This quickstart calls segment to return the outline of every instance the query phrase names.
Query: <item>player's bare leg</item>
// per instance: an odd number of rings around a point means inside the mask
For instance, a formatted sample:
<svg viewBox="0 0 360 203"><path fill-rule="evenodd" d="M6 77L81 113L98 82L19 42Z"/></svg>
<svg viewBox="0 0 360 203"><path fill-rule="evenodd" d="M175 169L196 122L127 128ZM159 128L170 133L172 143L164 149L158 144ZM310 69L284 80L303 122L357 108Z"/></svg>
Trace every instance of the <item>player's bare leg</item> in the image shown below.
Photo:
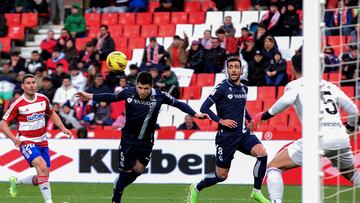
<svg viewBox="0 0 360 203"><path fill-rule="evenodd" d="M120 203L123 192L125 188L126 187L135 181L137 177L139 177L144 170L145 168L143 164L142 164L137 160L135 165L131 170L125 171L120 171L119 175L116 179L114 183L114 191L112 199L112 203Z"/></svg>
<svg viewBox="0 0 360 203"><path fill-rule="evenodd" d="M52 203L51 190L49 180L49 169L45 161L42 157L38 156L40 157L35 158L31 163L33 167L34 166L37 172L37 183L39 187L43 197L45 203Z"/></svg>
<svg viewBox="0 0 360 203"><path fill-rule="evenodd" d="M254 179L254 186L253 190L251 194L251 198L261 203L270 203L270 201L265 198L261 192L261 186L266 173L267 157L267 153L263 145L261 144L256 144L251 150L251 154L252 156L257 158L257 162L255 163L253 171Z"/></svg>
<svg viewBox="0 0 360 203"><path fill-rule="evenodd" d="M282 203L283 197L284 188L282 176L282 172L284 172L290 169L300 167L295 163L293 162L288 153L288 149L285 149L279 153L268 165L267 174L267 182L269 195L272 203Z"/></svg>

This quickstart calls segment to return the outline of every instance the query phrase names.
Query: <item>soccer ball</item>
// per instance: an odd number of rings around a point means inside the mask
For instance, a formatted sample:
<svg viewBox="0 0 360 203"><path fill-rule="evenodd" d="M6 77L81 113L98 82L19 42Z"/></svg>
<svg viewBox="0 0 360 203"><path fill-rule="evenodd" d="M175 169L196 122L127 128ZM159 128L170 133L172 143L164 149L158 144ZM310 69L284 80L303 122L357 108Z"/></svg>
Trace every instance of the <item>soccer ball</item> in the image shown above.
<svg viewBox="0 0 360 203"><path fill-rule="evenodd" d="M113 51L107 56L106 63L108 67L110 70L115 72L122 71L126 68L127 64L127 59L125 54L119 51Z"/></svg>

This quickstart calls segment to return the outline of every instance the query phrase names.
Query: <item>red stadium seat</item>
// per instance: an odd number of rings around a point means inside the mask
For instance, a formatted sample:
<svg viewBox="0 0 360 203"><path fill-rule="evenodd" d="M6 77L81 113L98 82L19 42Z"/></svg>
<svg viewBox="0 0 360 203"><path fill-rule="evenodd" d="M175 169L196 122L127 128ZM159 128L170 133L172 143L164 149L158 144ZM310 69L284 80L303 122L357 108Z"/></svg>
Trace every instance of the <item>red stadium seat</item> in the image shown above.
<svg viewBox="0 0 360 203"><path fill-rule="evenodd" d="M297 113L291 113L293 114L289 114L289 124L288 126L293 128L297 131L301 131L302 127L301 128L301 123L297 115L295 114Z"/></svg>
<svg viewBox="0 0 360 203"><path fill-rule="evenodd" d="M152 25L144 25L142 26L141 37L148 37L157 36L158 28L158 26L154 24L150 24Z"/></svg>
<svg viewBox="0 0 360 203"><path fill-rule="evenodd" d="M183 88L182 96L181 99L189 100L194 99L200 99L201 95L201 87L193 86L191 87L187 87Z"/></svg>
<svg viewBox="0 0 360 203"><path fill-rule="evenodd" d="M90 41L91 41L91 38L89 37L85 37L87 38L76 38L75 45L76 49L79 51L83 50L85 48L85 44Z"/></svg>
<svg viewBox="0 0 360 203"><path fill-rule="evenodd" d="M161 25L159 26L158 35L160 37L173 37L175 34L175 25L171 24L167 25Z"/></svg>
<svg viewBox="0 0 360 203"><path fill-rule="evenodd" d="M250 10L251 5L250 0L236 0L235 5L235 10L240 11L245 11Z"/></svg>
<svg viewBox="0 0 360 203"><path fill-rule="evenodd" d="M21 19L21 25L22 25L26 27L37 27L38 25L38 15L35 13L23 13Z"/></svg>
<svg viewBox="0 0 360 203"><path fill-rule="evenodd" d="M129 42L128 47L130 49L140 48L144 48L145 47L146 39L141 37L137 37L139 38L129 38Z"/></svg>
<svg viewBox="0 0 360 203"><path fill-rule="evenodd" d="M176 131L177 130L175 126L165 126L167 127L162 126L160 129L159 131L158 129L158 134L157 139L175 139Z"/></svg>
<svg viewBox="0 0 360 203"><path fill-rule="evenodd" d="M100 26L90 26L92 27L88 27L88 37L92 38L96 38L98 34L100 31Z"/></svg>
<svg viewBox="0 0 360 203"><path fill-rule="evenodd" d="M126 25L131 25L135 24L135 13L131 13L127 12L128 13L120 13L119 16L119 24Z"/></svg>
<svg viewBox="0 0 360 203"><path fill-rule="evenodd" d="M11 51L11 39L9 38L0 38L0 53L3 52L10 53Z"/></svg>
<svg viewBox="0 0 360 203"><path fill-rule="evenodd" d="M353 86L345 86L341 87L341 89L348 97L353 98L355 95L355 91Z"/></svg>
<svg viewBox="0 0 360 203"><path fill-rule="evenodd" d="M346 43L346 37L344 36L328 36L327 39L327 43L332 46L336 55L338 56L340 53L345 52L349 49L347 48Z"/></svg>
<svg viewBox="0 0 360 203"><path fill-rule="evenodd" d="M277 101L274 99L267 99L269 100L264 100L263 103L263 110L261 111L266 111Z"/></svg>
<svg viewBox="0 0 360 203"><path fill-rule="evenodd" d="M198 1L186 1L184 5L184 8L185 12L189 12L191 16L192 11L193 12L196 12L201 10L201 3Z"/></svg>
<svg viewBox="0 0 360 203"><path fill-rule="evenodd" d="M7 37L11 38L9 39L18 40L24 40L25 38L25 30L23 26L10 26L8 29L8 35Z"/></svg>
<svg viewBox="0 0 360 203"><path fill-rule="evenodd" d="M201 4L201 10L206 12L210 7L210 0L203 0Z"/></svg>
<svg viewBox="0 0 360 203"><path fill-rule="evenodd" d="M109 26L118 24L118 14L116 13L103 13L101 19L101 24L104 24Z"/></svg>
<svg viewBox="0 0 360 203"><path fill-rule="evenodd" d="M247 101L246 104L246 108L248 112L251 116L255 116L255 114L261 112L262 110L262 102L261 100L258 100L254 101Z"/></svg>
<svg viewBox="0 0 360 203"><path fill-rule="evenodd" d="M204 131L208 131L209 129L213 129L214 127L210 125L211 121L212 120L206 119L202 119L202 120L195 118L194 117L194 122L198 125L200 129Z"/></svg>
<svg viewBox="0 0 360 203"><path fill-rule="evenodd" d="M258 87L258 99L264 100L267 99L275 99L276 97L276 87L271 87L273 86L267 87L263 86L265 87Z"/></svg>
<svg viewBox="0 0 360 203"><path fill-rule="evenodd" d="M110 25L108 31L110 32L111 36L115 41L120 37L122 37L122 32L123 26L121 25L112 25L111 27Z"/></svg>
<svg viewBox="0 0 360 203"><path fill-rule="evenodd" d="M284 127L288 126L288 114L283 112L279 114L274 117L275 118L269 119L269 125L274 126L286 126Z"/></svg>
<svg viewBox="0 0 360 203"><path fill-rule="evenodd" d="M154 12L155 8L160 7L160 2L158 1L150 1L149 4L149 8L148 6L149 12Z"/></svg>
<svg viewBox="0 0 360 203"><path fill-rule="evenodd" d="M83 16L85 17L86 25L89 26L98 26L100 25L101 15L100 13L87 13Z"/></svg>
<svg viewBox="0 0 360 203"><path fill-rule="evenodd" d="M201 87L204 86L214 86L215 80L215 75L210 73L203 73L201 74L197 74L196 85Z"/></svg>
<svg viewBox="0 0 360 203"><path fill-rule="evenodd" d="M140 26L138 25L127 25L125 29L124 28L123 36L126 37L131 38L138 37L140 34Z"/></svg>
<svg viewBox="0 0 360 203"><path fill-rule="evenodd" d="M125 109L125 102L123 101L117 101L119 102L115 102L111 103L111 115L110 115L112 119L116 120L124 111Z"/></svg>
<svg viewBox="0 0 360 203"><path fill-rule="evenodd" d="M275 98L279 98L284 94L285 86L278 86L277 89L277 97Z"/></svg>
<svg viewBox="0 0 360 203"><path fill-rule="evenodd" d="M192 74L191 80L189 86L195 86L196 85L197 75L198 74Z"/></svg>
<svg viewBox="0 0 360 203"><path fill-rule="evenodd" d="M115 44L115 50L123 50L127 49L128 45L128 38L126 37L119 37L121 38L116 38L118 39L114 40Z"/></svg>
<svg viewBox="0 0 360 203"><path fill-rule="evenodd" d="M128 60L131 60L132 59L132 55L133 51L132 49L126 49L122 50L119 51L121 51L126 55Z"/></svg>
<svg viewBox="0 0 360 203"><path fill-rule="evenodd" d="M189 14L189 18L188 23L191 24L203 24L205 21L205 12L201 12L202 11L198 12L193 12Z"/></svg>
<svg viewBox="0 0 360 203"><path fill-rule="evenodd" d="M9 26L15 26L20 25L21 17L19 13L6 13L5 16L6 20L6 24Z"/></svg>
<svg viewBox="0 0 360 203"><path fill-rule="evenodd" d="M297 10L296 12L299 16L299 20L302 25L303 22L303 11L301 10Z"/></svg>
<svg viewBox="0 0 360 203"><path fill-rule="evenodd" d="M152 15L154 15L153 24L162 25L171 23L170 22L170 12L157 12Z"/></svg>
<svg viewBox="0 0 360 203"><path fill-rule="evenodd" d="M188 22L188 16L186 12L172 12L171 17L171 23L174 24L187 24Z"/></svg>
<svg viewBox="0 0 360 203"><path fill-rule="evenodd" d="M152 24L152 13L137 13L136 18L136 24L141 25L147 25Z"/></svg>

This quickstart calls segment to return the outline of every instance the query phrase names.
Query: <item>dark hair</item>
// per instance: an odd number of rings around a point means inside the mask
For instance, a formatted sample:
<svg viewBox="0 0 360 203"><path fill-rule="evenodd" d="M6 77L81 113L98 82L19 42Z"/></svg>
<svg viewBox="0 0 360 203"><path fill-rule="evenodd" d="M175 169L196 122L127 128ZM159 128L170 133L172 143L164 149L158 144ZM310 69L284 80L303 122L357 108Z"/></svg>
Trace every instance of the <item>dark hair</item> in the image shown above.
<svg viewBox="0 0 360 203"><path fill-rule="evenodd" d="M88 133L86 129L87 128L81 128L79 129L78 129L77 133L77 137L81 139L83 138L87 138L88 137Z"/></svg>
<svg viewBox="0 0 360 203"><path fill-rule="evenodd" d="M95 45L91 42L87 42L85 46L86 47L93 47Z"/></svg>
<svg viewBox="0 0 360 203"><path fill-rule="evenodd" d="M69 75L65 75L62 77L62 81L66 79L72 80L71 79Z"/></svg>
<svg viewBox="0 0 360 203"><path fill-rule="evenodd" d="M178 35L174 35L176 36L173 36L173 40L178 39L176 40L181 40L181 39Z"/></svg>
<svg viewBox="0 0 360 203"><path fill-rule="evenodd" d="M22 84L24 84L25 80L29 78L34 78L35 79L34 75L30 74L26 74L26 76L25 74L22 80Z"/></svg>
<svg viewBox="0 0 360 203"><path fill-rule="evenodd" d="M224 29L220 28L217 30L216 31L216 35L219 34L225 34L226 32Z"/></svg>
<svg viewBox="0 0 360 203"><path fill-rule="evenodd" d="M151 36L149 40L151 41L149 42L157 42L157 41L156 37L152 36L152 38Z"/></svg>
<svg viewBox="0 0 360 203"><path fill-rule="evenodd" d="M241 30L241 31L245 31L249 32L249 29L247 27L243 27Z"/></svg>
<svg viewBox="0 0 360 203"><path fill-rule="evenodd" d="M40 53L36 50L35 50L31 52L33 53L31 54L38 54Z"/></svg>
<svg viewBox="0 0 360 203"><path fill-rule="evenodd" d="M96 78L100 77L103 78L102 74L98 73L95 75L95 79Z"/></svg>
<svg viewBox="0 0 360 203"><path fill-rule="evenodd" d="M104 24L100 25L100 28L106 28L104 29L108 30L108 26Z"/></svg>
<svg viewBox="0 0 360 203"><path fill-rule="evenodd" d="M168 65L164 65L163 70L164 71L170 71L171 69L172 68Z"/></svg>
<svg viewBox="0 0 360 203"><path fill-rule="evenodd" d="M132 69L136 69L137 71L138 68L136 64L131 64L129 68L131 70Z"/></svg>
<svg viewBox="0 0 360 203"><path fill-rule="evenodd" d="M291 60L292 60L293 67L294 71L298 73L302 73L302 53L298 53L294 55Z"/></svg>
<svg viewBox="0 0 360 203"><path fill-rule="evenodd" d="M127 79L126 76L122 75L119 77L119 80L125 79L126 80Z"/></svg>
<svg viewBox="0 0 360 203"><path fill-rule="evenodd" d="M153 81L152 77L150 73L145 71L143 71L139 73L136 80L137 85L139 83L143 85L148 85L152 86Z"/></svg>
<svg viewBox="0 0 360 203"><path fill-rule="evenodd" d="M241 60L237 57L232 57L228 59L227 62L227 67L229 64L229 62L239 62L241 68L242 66Z"/></svg>
<svg viewBox="0 0 360 203"><path fill-rule="evenodd" d="M57 67L61 67L59 66L63 67L65 66L61 63L59 63L55 66Z"/></svg>

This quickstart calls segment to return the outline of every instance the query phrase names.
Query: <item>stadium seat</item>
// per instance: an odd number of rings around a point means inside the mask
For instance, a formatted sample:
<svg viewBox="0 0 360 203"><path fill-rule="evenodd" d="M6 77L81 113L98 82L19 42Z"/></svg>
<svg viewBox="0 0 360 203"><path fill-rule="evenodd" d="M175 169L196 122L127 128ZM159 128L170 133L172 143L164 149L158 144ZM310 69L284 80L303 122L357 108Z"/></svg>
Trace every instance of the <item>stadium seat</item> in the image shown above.
<svg viewBox="0 0 360 203"><path fill-rule="evenodd" d="M154 24L150 24L152 25L143 25L141 31L141 37L148 37L157 36L158 30L158 26Z"/></svg>
<svg viewBox="0 0 360 203"><path fill-rule="evenodd" d="M26 27L37 27L38 25L38 15L35 13L23 13L21 17L21 25L25 26Z"/></svg>
<svg viewBox="0 0 360 203"><path fill-rule="evenodd" d="M201 3L198 1L185 1L184 6L184 11L187 12L191 15L192 12L197 12L201 10Z"/></svg>
<svg viewBox="0 0 360 203"><path fill-rule="evenodd" d="M339 83L341 78L341 73L339 72L335 73L329 73L329 79L328 80L333 83Z"/></svg>
<svg viewBox="0 0 360 203"><path fill-rule="evenodd" d="M299 49L302 46L303 42L303 37L301 36L292 36L291 39L290 49L295 50Z"/></svg>
<svg viewBox="0 0 360 203"><path fill-rule="evenodd" d="M227 16L231 16L232 18L233 25L240 24L241 22L241 12L239 11L225 11L224 14L224 19Z"/></svg>
<svg viewBox="0 0 360 203"><path fill-rule="evenodd" d="M303 21L303 10L297 10L296 12L299 16L299 20L302 25Z"/></svg>
<svg viewBox="0 0 360 203"><path fill-rule="evenodd" d="M211 120L207 119L199 119L195 118L193 119L196 124L197 122L197 126L198 125L200 129L205 131L209 129L209 127L213 128L210 124Z"/></svg>
<svg viewBox="0 0 360 203"><path fill-rule="evenodd" d="M133 63L137 64L141 64L142 62L142 58L144 53L144 49L133 49L132 60Z"/></svg>
<svg viewBox="0 0 360 203"><path fill-rule="evenodd" d="M160 7L160 2L158 1L150 1L149 4L148 8L149 12L154 12L155 8Z"/></svg>
<svg viewBox="0 0 360 203"><path fill-rule="evenodd" d="M183 88L181 99L187 99L185 100L196 99L200 99L201 95L201 87L193 86L191 87L187 87Z"/></svg>
<svg viewBox="0 0 360 203"><path fill-rule="evenodd" d="M171 24L167 25L161 25L159 26L158 35L160 37L173 37L175 34L175 25Z"/></svg>
<svg viewBox="0 0 360 203"><path fill-rule="evenodd" d="M111 115L110 115L113 120L115 120L124 112L125 108L125 101L119 101L117 102L112 102L110 107L111 111Z"/></svg>
<svg viewBox="0 0 360 203"><path fill-rule="evenodd" d="M198 110L200 109L202 104L203 104L203 101L201 100L187 100L188 105L194 109Z"/></svg>
<svg viewBox="0 0 360 203"><path fill-rule="evenodd" d="M20 25L21 17L19 13L6 13L5 16L6 20L6 24L9 26L15 26Z"/></svg>
<svg viewBox="0 0 360 203"><path fill-rule="evenodd" d="M226 77L225 73L217 73L215 76L215 85L217 85L221 83L222 81L226 79Z"/></svg>
<svg viewBox="0 0 360 203"><path fill-rule="evenodd" d="M126 29L124 29L123 36L126 37L131 38L138 37L140 34L140 26L138 25L126 25Z"/></svg>
<svg viewBox="0 0 360 203"><path fill-rule="evenodd" d="M128 45L128 38L126 37L119 37L121 38L116 38L118 39L114 40L115 46L115 50L123 50L127 49Z"/></svg>
<svg viewBox="0 0 360 203"><path fill-rule="evenodd" d="M185 12L172 12L171 15L171 24L187 24L188 22L188 14Z"/></svg>
<svg viewBox="0 0 360 203"><path fill-rule="evenodd" d="M206 12L206 17L205 24L214 25L219 25L223 24L223 12L221 11L212 11L210 12Z"/></svg>
<svg viewBox="0 0 360 203"><path fill-rule="evenodd" d="M246 106L246 108L248 112L252 117L256 115L254 114L261 112L262 110L262 102L261 100L258 100L254 101L247 101Z"/></svg>
<svg viewBox="0 0 360 203"><path fill-rule="evenodd" d="M206 86L214 86L215 78L214 79L214 74L210 73L200 73L202 74L197 74L196 85L201 87Z"/></svg>
<svg viewBox="0 0 360 203"><path fill-rule="evenodd" d="M328 36L327 39L327 43L332 46L336 55L338 56L339 54L347 51L346 41L346 37L344 36Z"/></svg>
<svg viewBox="0 0 360 203"><path fill-rule="evenodd" d="M134 50L130 49L122 49L124 50L119 50L121 51L126 55L128 60L132 60L132 51ZM129 66L131 63L128 63Z"/></svg>
<svg viewBox="0 0 360 203"><path fill-rule="evenodd" d="M152 24L153 17L152 13L137 13L136 16L136 24L141 25L147 25Z"/></svg>
<svg viewBox="0 0 360 203"><path fill-rule="evenodd" d="M352 97L353 99L355 95L355 91L353 86L345 86L341 87L341 89L346 95L352 99Z"/></svg>
<svg viewBox="0 0 360 203"><path fill-rule="evenodd" d="M269 109L276 101L275 99L265 99L267 100L263 100L263 107L262 111L265 111Z"/></svg>
<svg viewBox="0 0 360 203"><path fill-rule="evenodd" d="M258 87L258 99L266 100L267 99L275 99L276 97L276 87L271 87L273 86L267 87L263 86L265 87Z"/></svg>
<svg viewBox="0 0 360 203"><path fill-rule="evenodd" d="M93 38L97 37L97 36L100 31L100 27L98 26L91 26L89 27L88 28L88 34L87 32L88 37ZM112 36L112 33L111 34Z"/></svg>
<svg viewBox="0 0 360 203"><path fill-rule="evenodd" d="M108 31L110 32L111 36L114 40L116 40L120 37L122 37L123 25L112 25L111 27L110 25Z"/></svg>
<svg viewBox="0 0 360 203"><path fill-rule="evenodd" d="M277 115L274 118L270 119L269 120L269 125L274 126L276 129L276 126L286 126L284 127L288 126L288 114L286 113L281 113Z"/></svg>
<svg viewBox="0 0 360 203"><path fill-rule="evenodd" d="M192 37L193 33L193 25L191 24L176 24L176 32L175 34L179 36L183 36L184 31L189 37Z"/></svg>
<svg viewBox="0 0 360 203"><path fill-rule="evenodd" d="M205 21L205 12L201 12L202 11L198 12L193 12L189 14L188 24L189 23L190 24L203 24Z"/></svg>
<svg viewBox="0 0 360 203"><path fill-rule="evenodd" d="M278 49L289 49L290 42L290 38L286 36L282 36L280 37L275 37L275 40L278 46Z"/></svg>
<svg viewBox="0 0 360 203"><path fill-rule="evenodd" d="M243 11L242 13L241 24L249 26L247 25L249 25L254 22L258 22L259 20L259 12L257 11Z"/></svg>
<svg viewBox="0 0 360 203"><path fill-rule="evenodd" d="M1 52L10 53L11 51L11 39L9 38L0 38L0 54Z"/></svg>
<svg viewBox="0 0 360 203"><path fill-rule="evenodd" d="M83 16L85 17L86 25L89 26L99 26L100 24L101 18L101 14L99 13L87 13Z"/></svg>
<svg viewBox="0 0 360 203"><path fill-rule="evenodd" d="M159 130L158 131L157 139L171 139L171 140L175 139L176 131L177 130L175 126L164 126Z"/></svg>
<svg viewBox="0 0 360 203"><path fill-rule="evenodd" d="M90 41L91 41L91 38L89 37L85 37L87 38L76 38L75 45L76 49L79 51L83 50L85 48L85 44Z"/></svg>
<svg viewBox="0 0 360 203"><path fill-rule="evenodd" d="M209 7L210 9L210 0L205 0L201 1L201 10L205 12L208 11Z"/></svg>
<svg viewBox="0 0 360 203"><path fill-rule="evenodd" d="M143 48L145 47L145 42L146 42L145 38L141 37L134 38L133 36L133 38L129 38L129 40L128 49Z"/></svg>
<svg viewBox="0 0 360 203"><path fill-rule="evenodd" d="M250 0L236 0L235 3L235 10L240 11L245 11L250 10L251 5Z"/></svg>
<svg viewBox="0 0 360 203"><path fill-rule="evenodd" d="M11 38L9 39L18 40L24 40L25 38L25 30L23 26L9 26L8 30L8 34L7 37Z"/></svg>
<svg viewBox="0 0 360 203"><path fill-rule="evenodd" d="M118 14L116 13L103 13L101 19L101 24L104 24L109 26L118 24Z"/></svg>
<svg viewBox="0 0 360 203"><path fill-rule="evenodd" d="M171 23L170 22L170 12L157 12L153 14L153 24L162 25Z"/></svg>
<svg viewBox="0 0 360 203"><path fill-rule="evenodd" d="M157 42L159 45L163 45L164 41L164 38L160 37L156 37ZM146 41L146 46L149 45L150 41L150 38L147 38Z"/></svg>
<svg viewBox="0 0 360 203"><path fill-rule="evenodd" d="M278 86L277 89L277 97L275 98L279 98L284 94L285 86Z"/></svg>
<svg viewBox="0 0 360 203"><path fill-rule="evenodd" d="M203 34L205 30L211 30L211 25L204 24L200 24L198 25L194 25L194 29L193 38L194 38L198 39L203 37Z"/></svg>
<svg viewBox="0 0 360 203"><path fill-rule="evenodd" d="M294 110L292 114L289 114L289 124L288 126L293 128L297 131L301 131L302 127L301 128L301 123L296 113L295 112Z"/></svg>
<svg viewBox="0 0 360 203"><path fill-rule="evenodd" d="M172 126L173 115L169 114L160 114L159 113L157 122L161 127L164 126Z"/></svg>
<svg viewBox="0 0 360 203"><path fill-rule="evenodd" d="M212 93L213 93L214 89L214 87L208 86L204 86L206 87L202 87L202 92L201 90L202 95L201 93L201 98L199 98L203 101L206 100L208 96ZM215 107L214 105L213 107Z"/></svg>
<svg viewBox="0 0 360 203"><path fill-rule="evenodd" d="M166 50L170 45L171 45L173 41L173 37L164 37L163 45Z"/></svg>
<svg viewBox="0 0 360 203"><path fill-rule="evenodd" d="M136 19L135 13L125 12L127 13L119 13L119 24L126 25L131 25L135 24L135 17Z"/></svg>

